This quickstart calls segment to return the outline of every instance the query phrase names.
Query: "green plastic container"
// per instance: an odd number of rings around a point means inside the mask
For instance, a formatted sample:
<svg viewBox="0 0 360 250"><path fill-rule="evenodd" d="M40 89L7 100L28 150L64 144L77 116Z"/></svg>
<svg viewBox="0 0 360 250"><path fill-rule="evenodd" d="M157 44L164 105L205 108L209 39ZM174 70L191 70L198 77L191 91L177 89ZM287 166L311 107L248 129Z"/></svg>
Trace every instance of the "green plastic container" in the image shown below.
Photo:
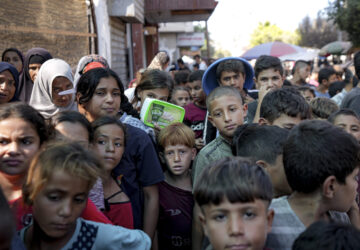
<svg viewBox="0 0 360 250"><path fill-rule="evenodd" d="M184 118L185 111L182 107L163 101L151 98L146 98L143 104L140 114L141 119L147 126L154 127L154 123L156 123L162 128L167 126L172 123L177 122L182 122Z"/></svg>

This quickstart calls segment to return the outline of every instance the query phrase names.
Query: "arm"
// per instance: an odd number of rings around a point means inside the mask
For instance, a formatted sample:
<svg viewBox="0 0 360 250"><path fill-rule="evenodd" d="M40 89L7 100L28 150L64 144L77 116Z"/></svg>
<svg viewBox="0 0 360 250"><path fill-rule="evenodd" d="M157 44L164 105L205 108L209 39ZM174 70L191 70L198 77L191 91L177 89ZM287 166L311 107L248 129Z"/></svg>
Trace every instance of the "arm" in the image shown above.
<svg viewBox="0 0 360 250"><path fill-rule="evenodd" d="M197 250L201 249L204 235L201 227L201 223L199 218L199 214L200 210L199 206L195 203L193 211L193 215L192 234L192 248L193 250Z"/></svg>
<svg viewBox="0 0 360 250"><path fill-rule="evenodd" d="M258 123L260 118L260 110L262 102L262 101L264 97L271 89L265 89L268 87L265 85L263 86L261 86L259 90L259 94L258 103L255 115L253 121L253 123Z"/></svg>
<svg viewBox="0 0 360 250"><path fill-rule="evenodd" d="M148 234L151 239L153 240L154 238L156 227L158 221L159 205L159 199L158 188L156 184L155 185L151 185L149 186L143 187L144 195L144 215L143 213L144 221L143 228L144 232Z"/></svg>

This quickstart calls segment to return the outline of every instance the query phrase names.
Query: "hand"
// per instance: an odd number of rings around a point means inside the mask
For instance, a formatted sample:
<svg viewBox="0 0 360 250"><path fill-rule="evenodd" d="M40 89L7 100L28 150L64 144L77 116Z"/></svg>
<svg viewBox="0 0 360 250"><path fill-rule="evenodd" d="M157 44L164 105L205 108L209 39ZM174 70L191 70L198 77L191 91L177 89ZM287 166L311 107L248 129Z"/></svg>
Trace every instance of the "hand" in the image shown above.
<svg viewBox="0 0 360 250"><path fill-rule="evenodd" d="M161 130L161 127L157 124L159 123L154 122L156 123L153 123L154 127L154 130L156 137L157 138Z"/></svg>
<svg viewBox="0 0 360 250"><path fill-rule="evenodd" d="M261 86L258 93L259 104L260 102L261 101L262 101L266 94L271 91L271 88L268 88L268 86L264 84L264 85Z"/></svg>
<svg viewBox="0 0 360 250"><path fill-rule="evenodd" d="M245 102L247 104L248 104L254 101L254 100L251 96L247 94L245 97L244 103Z"/></svg>

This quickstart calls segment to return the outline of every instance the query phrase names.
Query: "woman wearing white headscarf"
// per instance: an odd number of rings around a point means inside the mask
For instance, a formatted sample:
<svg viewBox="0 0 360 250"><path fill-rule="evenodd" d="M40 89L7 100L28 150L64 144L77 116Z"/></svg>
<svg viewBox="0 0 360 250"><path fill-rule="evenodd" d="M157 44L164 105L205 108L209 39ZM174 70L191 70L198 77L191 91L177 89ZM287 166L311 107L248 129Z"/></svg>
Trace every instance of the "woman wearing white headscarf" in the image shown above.
<svg viewBox="0 0 360 250"><path fill-rule="evenodd" d="M55 58L47 61L42 65L34 84L29 104L36 109L47 119L51 118L54 115L61 111L68 110L76 110L76 105L74 105L73 77L70 65L61 59Z"/></svg>

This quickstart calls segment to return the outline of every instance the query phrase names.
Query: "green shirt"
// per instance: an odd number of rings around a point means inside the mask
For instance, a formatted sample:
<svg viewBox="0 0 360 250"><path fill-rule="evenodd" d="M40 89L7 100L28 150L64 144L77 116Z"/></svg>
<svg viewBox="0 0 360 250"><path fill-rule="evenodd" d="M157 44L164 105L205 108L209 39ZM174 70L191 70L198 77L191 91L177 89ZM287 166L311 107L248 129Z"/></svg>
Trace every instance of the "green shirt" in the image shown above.
<svg viewBox="0 0 360 250"><path fill-rule="evenodd" d="M206 168L209 164L229 156L233 156L230 143L225 139L221 136L219 135L218 137L203 148L197 155L193 164L193 185L197 184L196 183L197 178L204 168Z"/></svg>

